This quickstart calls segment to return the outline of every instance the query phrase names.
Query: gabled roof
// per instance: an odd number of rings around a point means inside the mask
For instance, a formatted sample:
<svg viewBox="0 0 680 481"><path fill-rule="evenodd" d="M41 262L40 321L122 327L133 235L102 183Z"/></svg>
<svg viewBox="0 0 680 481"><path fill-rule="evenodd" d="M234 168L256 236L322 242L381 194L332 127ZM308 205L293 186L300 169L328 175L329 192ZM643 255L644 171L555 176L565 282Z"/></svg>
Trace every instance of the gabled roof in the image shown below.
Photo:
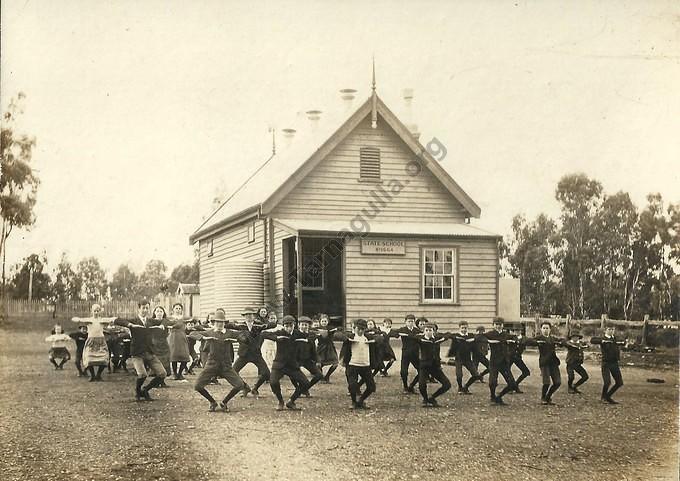
<svg viewBox="0 0 680 481"><path fill-rule="evenodd" d="M370 97L347 118L347 115L333 117L326 115L315 129L310 130L307 135L293 140L291 146L271 157L223 203L202 224L190 237L191 244L203 238L216 233L241 219L270 212L341 142L372 112L372 98ZM450 176L438 161L434 159L405 126L387 107L378 97L376 103L378 114L397 134L404 143L460 203L466 210L470 217L479 217L481 211L479 207Z"/></svg>
<svg viewBox="0 0 680 481"><path fill-rule="evenodd" d="M200 289L198 284L186 283L178 283L177 294L191 295L196 294L200 294Z"/></svg>

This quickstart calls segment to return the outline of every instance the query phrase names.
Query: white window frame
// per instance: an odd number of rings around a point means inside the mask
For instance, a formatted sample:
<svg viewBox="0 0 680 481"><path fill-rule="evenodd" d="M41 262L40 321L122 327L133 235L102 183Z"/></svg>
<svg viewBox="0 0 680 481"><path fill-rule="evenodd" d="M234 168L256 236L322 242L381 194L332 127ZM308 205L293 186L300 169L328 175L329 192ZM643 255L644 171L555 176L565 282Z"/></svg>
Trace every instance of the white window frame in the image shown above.
<svg viewBox="0 0 680 481"><path fill-rule="evenodd" d="M420 276L420 299L422 304L439 304L454 305L459 304L459 247L454 245L422 245L420 248L420 259L421 263ZM451 298L426 298L426 277L435 278L439 278L442 280L441 285L435 286L433 288L445 289L450 287L444 286L444 277L451 277ZM446 260L429 262L433 265L433 273L427 273L426 268L428 251L432 252L432 257L435 258L434 251L442 251L442 258L446 258L446 251L451 251L451 272L446 274ZM440 264L441 272L437 272L437 265L433 264Z"/></svg>

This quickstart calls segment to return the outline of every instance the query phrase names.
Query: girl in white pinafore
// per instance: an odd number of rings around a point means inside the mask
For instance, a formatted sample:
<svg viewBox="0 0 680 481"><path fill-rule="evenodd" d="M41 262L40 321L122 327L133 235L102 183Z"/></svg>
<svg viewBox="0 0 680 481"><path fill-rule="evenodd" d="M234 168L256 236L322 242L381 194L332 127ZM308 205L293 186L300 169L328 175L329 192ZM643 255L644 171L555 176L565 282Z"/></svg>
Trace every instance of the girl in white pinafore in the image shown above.
<svg viewBox="0 0 680 481"><path fill-rule="evenodd" d="M110 354L106 342L104 334L104 330L109 324L115 320L115 317L105 318L101 317L101 306L98 304L93 304L92 309L92 317L86 318L73 317L72 321L81 324L88 324L88 336L85 342L83 353L83 366L90 375L90 382L98 381L102 381L101 375L108 364L110 360ZM97 373L95 374L94 366L97 366Z"/></svg>

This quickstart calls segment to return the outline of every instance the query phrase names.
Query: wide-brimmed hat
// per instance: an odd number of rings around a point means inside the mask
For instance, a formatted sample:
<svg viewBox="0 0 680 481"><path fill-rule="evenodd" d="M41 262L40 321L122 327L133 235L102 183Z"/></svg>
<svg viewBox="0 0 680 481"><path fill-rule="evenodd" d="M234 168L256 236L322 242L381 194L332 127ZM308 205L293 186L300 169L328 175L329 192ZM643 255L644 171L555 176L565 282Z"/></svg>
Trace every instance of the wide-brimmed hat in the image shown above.
<svg viewBox="0 0 680 481"><path fill-rule="evenodd" d="M226 317L224 312L225 311L219 310L215 312L214 317L212 320L215 321L226 321Z"/></svg>
<svg viewBox="0 0 680 481"><path fill-rule="evenodd" d="M242 310L241 315L254 314L254 315L257 314L258 310L255 308L251 307L247 307Z"/></svg>

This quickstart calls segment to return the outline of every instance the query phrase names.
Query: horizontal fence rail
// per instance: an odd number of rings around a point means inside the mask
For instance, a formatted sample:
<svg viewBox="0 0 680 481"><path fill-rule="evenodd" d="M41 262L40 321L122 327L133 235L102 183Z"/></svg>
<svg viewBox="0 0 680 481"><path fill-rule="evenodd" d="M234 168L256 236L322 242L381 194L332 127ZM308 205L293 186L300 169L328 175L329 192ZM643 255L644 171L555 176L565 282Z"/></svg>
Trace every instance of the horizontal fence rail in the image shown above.
<svg viewBox="0 0 680 481"><path fill-rule="evenodd" d="M6 317L48 317L59 318L82 317L88 316L93 304L99 304L102 308L102 316L119 317L134 317L137 312L137 299L128 299L95 301L69 300L56 303L42 300L12 299L6 299L2 304L0 312ZM169 316L172 304L179 302L184 306L185 314L191 315L190 309L196 306L197 300L190 301L187 296L158 296L149 300L152 309L157 306L162 306Z"/></svg>

